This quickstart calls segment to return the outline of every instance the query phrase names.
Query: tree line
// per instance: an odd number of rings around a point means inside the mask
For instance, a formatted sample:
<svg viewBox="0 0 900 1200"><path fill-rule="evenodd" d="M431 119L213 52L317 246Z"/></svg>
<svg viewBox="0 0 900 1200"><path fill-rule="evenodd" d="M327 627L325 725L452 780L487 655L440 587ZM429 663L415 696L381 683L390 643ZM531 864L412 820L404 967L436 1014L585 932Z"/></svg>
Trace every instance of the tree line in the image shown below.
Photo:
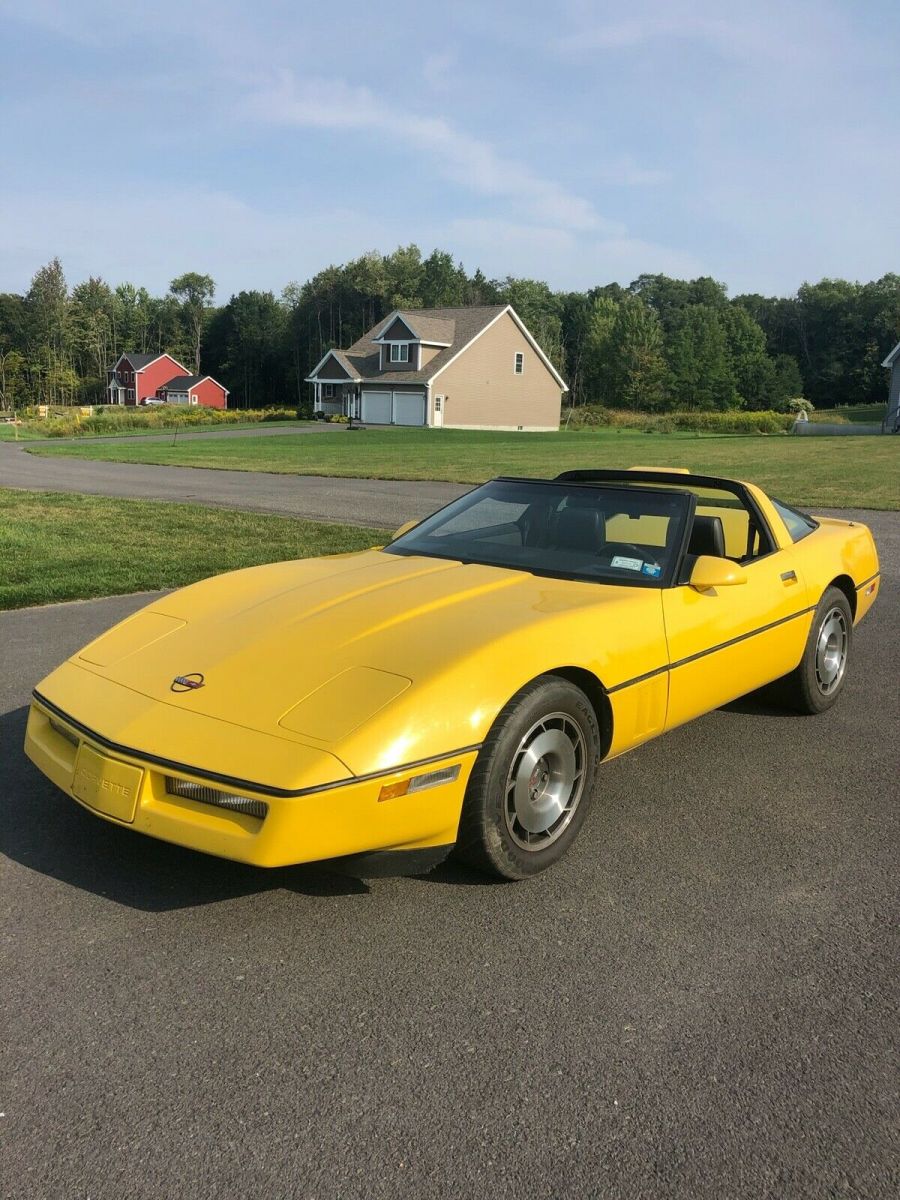
<svg viewBox="0 0 900 1200"><path fill-rule="evenodd" d="M103 401L108 369L123 351L168 352L195 371L213 375L230 390L232 405L252 407L308 405L311 392L304 379L329 348L348 346L392 310L511 303L570 386L567 402L646 411L689 410L784 409L790 399L804 396L817 407L882 403L886 397L886 373L879 364L900 338L900 276L891 273L867 284L830 278L803 284L791 298L746 294L729 298L726 286L706 276L689 281L644 274L625 287L614 282L585 291L555 291L542 281L511 277L491 281L478 269L472 275L440 249L425 257L414 244L385 255L374 251L341 266L330 266L303 284L289 283L278 297L272 291L244 290L217 307L213 278L193 271L176 278L162 297L128 282L112 287L96 276L69 288L58 258L36 271L26 294L0 294L0 405L8 409L32 403L83 404Z"/></svg>

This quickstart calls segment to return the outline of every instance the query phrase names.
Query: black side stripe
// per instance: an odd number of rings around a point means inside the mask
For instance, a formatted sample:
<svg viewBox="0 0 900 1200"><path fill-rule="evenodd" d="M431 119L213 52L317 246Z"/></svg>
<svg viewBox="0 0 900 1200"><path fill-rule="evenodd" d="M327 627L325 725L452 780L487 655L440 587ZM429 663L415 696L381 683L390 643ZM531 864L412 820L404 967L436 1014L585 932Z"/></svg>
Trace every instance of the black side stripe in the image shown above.
<svg viewBox="0 0 900 1200"><path fill-rule="evenodd" d="M341 780L296 790L285 789L246 780L171 760L128 747L101 736L59 708L35 690L32 696L37 703L94 743L119 754L171 770L177 773L190 775L241 790L247 790L263 795L282 798L296 798L382 778L480 750L482 742L363 775L353 775Z"/></svg>
<svg viewBox="0 0 900 1200"><path fill-rule="evenodd" d="M664 665L619 684L606 689L606 694L611 694L664 673L686 665L771 630L815 611L815 606L811 606L748 632L669 664Z"/></svg>
<svg viewBox="0 0 900 1200"><path fill-rule="evenodd" d="M871 576L867 579L860 583L856 585L856 590L858 591L874 581L880 579L880 572L877 572Z"/></svg>

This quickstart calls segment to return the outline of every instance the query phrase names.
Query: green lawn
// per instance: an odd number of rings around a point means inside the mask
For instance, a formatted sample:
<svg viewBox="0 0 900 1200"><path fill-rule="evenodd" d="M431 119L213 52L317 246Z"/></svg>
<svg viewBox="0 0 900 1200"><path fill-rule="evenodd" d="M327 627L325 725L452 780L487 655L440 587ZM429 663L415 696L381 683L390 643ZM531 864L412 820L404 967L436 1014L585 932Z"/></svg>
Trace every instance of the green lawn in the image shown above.
<svg viewBox="0 0 900 1200"><path fill-rule="evenodd" d="M41 433L35 432L32 425L21 424L17 427L10 422L4 421L0 423L0 440L5 441L21 440L19 441L32 440L40 437Z"/></svg>
<svg viewBox="0 0 900 1200"><path fill-rule="evenodd" d="M571 433L529 434L401 429L348 432L344 429L330 433L262 438L212 439L174 445L157 443L95 444L28 447L30 453L122 462L137 462L265 472L393 479L444 480L475 483L500 474L551 476L566 468L671 465L754 481L788 502L816 507L900 508L900 437L804 438L781 435L737 436L681 433L654 434L606 429Z"/></svg>
<svg viewBox="0 0 900 1200"><path fill-rule="evenodd" d="M386 541L385 531L174 503L115 499L81 495L0 489L0 609L180 586L223 571L281 560L357 550Z"/></svg>

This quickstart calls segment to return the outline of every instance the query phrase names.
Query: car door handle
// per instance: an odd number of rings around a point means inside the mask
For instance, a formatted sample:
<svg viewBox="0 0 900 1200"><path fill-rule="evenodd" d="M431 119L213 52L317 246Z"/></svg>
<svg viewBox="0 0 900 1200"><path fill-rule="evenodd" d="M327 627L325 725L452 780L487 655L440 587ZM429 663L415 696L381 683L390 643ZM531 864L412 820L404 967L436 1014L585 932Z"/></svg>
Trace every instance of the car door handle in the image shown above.
<svg viewBox="0 0 900 1200"><path fill-rule="evenodd" d="M797 576L795 570L787 570L789 571L782 572L780 576L781 580L786 584L794 582L797 582Z"/></svg>

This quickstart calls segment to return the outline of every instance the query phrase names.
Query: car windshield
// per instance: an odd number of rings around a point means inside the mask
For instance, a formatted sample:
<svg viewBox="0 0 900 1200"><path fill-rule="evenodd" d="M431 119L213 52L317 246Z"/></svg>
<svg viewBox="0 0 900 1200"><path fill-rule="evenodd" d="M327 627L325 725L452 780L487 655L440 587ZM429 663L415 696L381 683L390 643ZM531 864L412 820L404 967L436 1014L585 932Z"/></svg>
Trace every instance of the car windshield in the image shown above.
<svg viewBox="0 0 900 1200"><path fill-rule="evenodd" d="M385 547L387 553L426 556L527 571L557 577L654 587L664 586L671 581L691 510L692 498L684 493L629 486L587 485L561 481L494 479L443 509Z"/></svg>

